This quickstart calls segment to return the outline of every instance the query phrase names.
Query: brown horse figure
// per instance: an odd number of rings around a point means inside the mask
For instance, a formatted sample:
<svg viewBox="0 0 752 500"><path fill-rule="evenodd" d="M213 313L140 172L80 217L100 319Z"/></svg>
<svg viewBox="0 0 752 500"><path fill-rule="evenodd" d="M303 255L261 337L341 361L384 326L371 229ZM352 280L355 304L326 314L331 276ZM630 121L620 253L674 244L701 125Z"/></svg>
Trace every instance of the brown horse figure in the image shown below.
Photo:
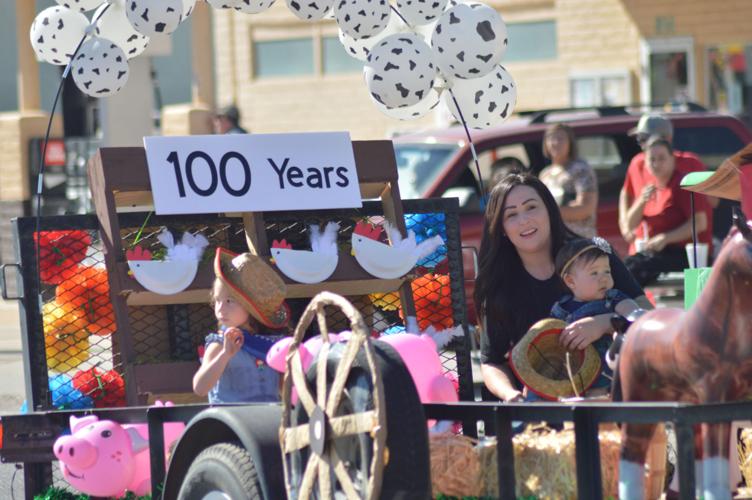
<svg viewBox="0 0 752 500"><path fill-rule="evenodd" d="M620 353L615 393L621 392L623 401L674 401L696 403L730 402L749 398L752 394L752 230L740 212L734 215L735 232L727 238L706 285L694 306L688 311L670 308L653 310L640 317L628 330ZM703 424L695 439L697 484L702 486L701 494L706 500L731 499L728 482L730 424ZM622 500L643 498L643 476L645 457L656 424L625 424L622 429L619 494Z"/></svg>

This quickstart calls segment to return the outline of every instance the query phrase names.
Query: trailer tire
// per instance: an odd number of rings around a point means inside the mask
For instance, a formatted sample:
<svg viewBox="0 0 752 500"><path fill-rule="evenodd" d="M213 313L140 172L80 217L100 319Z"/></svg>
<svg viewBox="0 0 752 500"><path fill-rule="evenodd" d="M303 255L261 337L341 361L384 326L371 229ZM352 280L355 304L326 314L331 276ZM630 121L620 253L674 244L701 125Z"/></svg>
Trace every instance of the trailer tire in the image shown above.
<svg viewBox="0 0 752 500"><path fill-rule="evenodd" d="M201 500L207 495L213 492L224 494L231 499L263 499L259 483L256 468L248 452L238 443L220 443L211 446L202 451L190 465L178 495L179 500Z"/></svg>

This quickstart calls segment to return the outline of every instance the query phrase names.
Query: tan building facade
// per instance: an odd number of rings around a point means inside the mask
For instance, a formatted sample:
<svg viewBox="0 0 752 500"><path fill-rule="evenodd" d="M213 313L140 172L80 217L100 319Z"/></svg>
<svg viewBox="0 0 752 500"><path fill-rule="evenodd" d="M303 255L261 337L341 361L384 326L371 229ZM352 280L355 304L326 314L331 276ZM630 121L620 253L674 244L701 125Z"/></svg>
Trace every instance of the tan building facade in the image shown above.
<svg viewBox="0 0 752 500"><path fill-rule="evenodd" d="M489 0L506 21L510 32L510 49L503 63L518 82L518 111L554 107L693 101L713 108L740 114L750 107L748 94L752 88L752 33L745 22L752 17L752 1L742 0ZM236 102L241 109L243 126L254 132L349 130L354 138L377 138L401 131L446 124L448 114L434 112L416 121L400 122L382 115L372 104L360 70L362 63L346 55L338 42L336 24L330 19L315 23L299 22L280 0L267 12L251 16L230 11L213 11L217 103Z"/></svg>

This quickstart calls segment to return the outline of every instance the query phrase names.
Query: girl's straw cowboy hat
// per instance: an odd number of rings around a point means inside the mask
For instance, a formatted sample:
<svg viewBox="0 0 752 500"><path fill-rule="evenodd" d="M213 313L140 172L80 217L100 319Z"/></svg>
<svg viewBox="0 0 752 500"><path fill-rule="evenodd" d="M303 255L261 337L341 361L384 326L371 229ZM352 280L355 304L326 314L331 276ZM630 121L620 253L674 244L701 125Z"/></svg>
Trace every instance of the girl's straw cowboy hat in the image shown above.
<svg viewBox="0 0 752 500"><path fill-rule="evenodd" d="M567 351L559 342L559 335L566 325L563 321L550 318L541 320L534 324L512 350L510 365L514 373L525 385L528 389L544 399L553 400L582 394L592 385L600 374L601 362L599 354L591 344L584 350ZM569 371L567 367L567 352L569 352Z"/></svg>
<svg viewBox="0 0 752 500"><path fill-rule="evenodd" d="M217 247L214 263L215 276L225 285L231 294L253 317L264 325L274 329L283 328L288 324L290 317L289 307L284 301L286 294L286 286L281 278L261 257L248 253L236 254L226 249Z"/></svg>

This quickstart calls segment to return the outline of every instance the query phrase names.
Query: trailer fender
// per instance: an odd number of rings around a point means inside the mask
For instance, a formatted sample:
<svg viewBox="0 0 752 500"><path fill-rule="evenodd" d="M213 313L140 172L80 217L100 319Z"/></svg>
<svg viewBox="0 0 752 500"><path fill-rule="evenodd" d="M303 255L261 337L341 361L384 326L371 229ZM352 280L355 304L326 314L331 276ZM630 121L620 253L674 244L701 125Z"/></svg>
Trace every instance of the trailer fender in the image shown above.
<svg viewBox="0 0 752 500"><path fill-rule="evenodd" d="M257 471L261 490L265 499L286 498L279 436L282 408L279 404L250 404L241 406L231 406L210 408L198 414L190 421L172 453L165 481L163 497L166 500L176 499L183 480L192 462L201 451L214 444L225 442L239 442L249 453Z"/></svg>

